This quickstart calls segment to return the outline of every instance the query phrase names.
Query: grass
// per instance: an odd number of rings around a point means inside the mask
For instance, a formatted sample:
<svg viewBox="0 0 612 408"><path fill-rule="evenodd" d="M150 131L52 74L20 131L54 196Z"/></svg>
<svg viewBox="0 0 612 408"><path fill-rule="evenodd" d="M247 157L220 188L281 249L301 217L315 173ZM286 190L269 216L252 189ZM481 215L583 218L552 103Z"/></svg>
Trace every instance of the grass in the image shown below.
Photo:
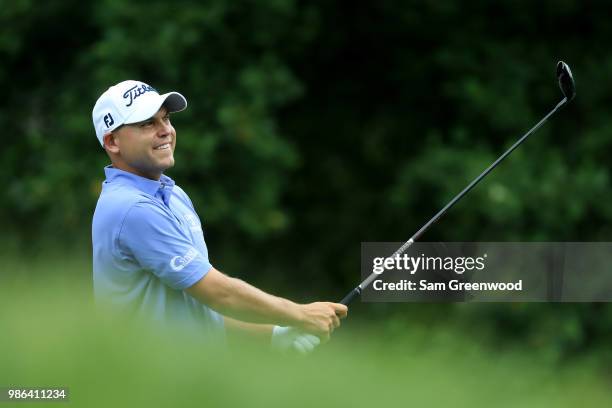
<svg viewBox="0 0 612 408"><path fill-rule="evenodd" d="M444 406L549 407L610 406L612 402L608 379L602 377L596 367L596 354L562 364L551 364L538 349L487 349L467 333L448 327L406 323L402 326L360 321L356 315L328 343L306 358L278 355L246 341L225 352L167 333L153 333L145 327L112 320L94 310L91 304L88 260L46 260L6 260L4 264L12 274L1 281L0 300L0 386L67 386L70 392L68 406L83 407L221 406L226 407L281 406L285 407L374 406Z"/></svg>

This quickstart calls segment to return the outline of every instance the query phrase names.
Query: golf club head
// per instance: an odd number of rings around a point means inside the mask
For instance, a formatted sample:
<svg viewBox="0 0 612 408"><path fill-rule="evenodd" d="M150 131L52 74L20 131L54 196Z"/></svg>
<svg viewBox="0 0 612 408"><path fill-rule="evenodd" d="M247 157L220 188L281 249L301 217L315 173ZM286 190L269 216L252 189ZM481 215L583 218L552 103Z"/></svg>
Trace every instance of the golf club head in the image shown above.
<svg viewBox="0 0 612 408"><path fill-rule="evenodd" d="M569 66L563 61L559 61L557 65L557 75L559 83L560 88L563 94L567 98L567 102L571 101L575 96L575 85L572 73Z"/></svg>

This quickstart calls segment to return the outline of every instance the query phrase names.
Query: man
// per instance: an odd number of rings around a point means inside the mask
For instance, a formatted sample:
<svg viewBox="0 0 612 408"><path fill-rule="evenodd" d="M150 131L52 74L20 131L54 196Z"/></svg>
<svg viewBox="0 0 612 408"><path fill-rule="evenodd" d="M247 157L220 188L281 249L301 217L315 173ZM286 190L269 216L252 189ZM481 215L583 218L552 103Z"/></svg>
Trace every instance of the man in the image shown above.
<svg viewBox="0 0 612 408"><path fill-rule="evenodd" d="M162 172L174 166L173 152L176 146L176 133L170 121L170 113L182 111L187 107L186 99L176 91L161 95L152 87L142 82L129 80L111 87L100 96L93 109L92 116L97 137L113 164L105 168L106 177L95 211L92 225L94 288L96 299L111 305L123 312L130 312L168 326L176 323L190 328L207 339L225 341L225 331L247 333L266 340L281 349L294 349L304 352L312 350L321 339L325 341L347 313L346 305L328 302L299 304L266 293L242 281L225 275L211 265L200 221L188 195Z"/></svg>

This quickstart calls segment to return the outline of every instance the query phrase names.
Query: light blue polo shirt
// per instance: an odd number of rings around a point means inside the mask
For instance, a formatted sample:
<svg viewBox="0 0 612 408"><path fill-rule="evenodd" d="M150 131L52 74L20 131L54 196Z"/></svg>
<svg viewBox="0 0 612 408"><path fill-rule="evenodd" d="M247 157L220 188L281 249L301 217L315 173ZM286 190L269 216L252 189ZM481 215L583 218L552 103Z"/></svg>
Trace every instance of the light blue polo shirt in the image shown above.
<svg viewBox="0 0 612 408"><path fill-rule="evenodd" d="M106 177L94 214L92 228L93 256L93 279L96 301L111 305L115 309L169 326L188 328L209 340L224 340L223 317L213 310L200 303L184 291L205 276L212 267L209 261L201 223L187 194L168 177L163 174L158 182L108 166L105 170Z"/></svg>

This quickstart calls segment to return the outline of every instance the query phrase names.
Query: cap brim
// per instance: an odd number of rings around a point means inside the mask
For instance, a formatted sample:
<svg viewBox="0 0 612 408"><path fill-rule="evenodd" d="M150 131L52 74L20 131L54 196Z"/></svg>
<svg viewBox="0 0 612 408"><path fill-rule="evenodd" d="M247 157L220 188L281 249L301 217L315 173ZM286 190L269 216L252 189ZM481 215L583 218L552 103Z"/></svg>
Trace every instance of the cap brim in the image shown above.
<svg viewBox="0 0 612 408"><path fill-rule="evenodd" d="M162 104L167 108L170 113L178 112L184 110L187 106L187 102L183 95L177 92L172 92L161 95L162 100L163 100Z"/></svg>
<svg viewBox="0 0 612 408"><path fill-rule="evenodd" d="M145 103L141 103L140 108L132 113L129 117L125 118L123 124L131 124L141 122L151 118L157 113L163 105L167 108L169 113L178 112L184 110L187 106L187 102L183 95L177 92L170 92L162 95L152 94L151 96Z"/></svg>

